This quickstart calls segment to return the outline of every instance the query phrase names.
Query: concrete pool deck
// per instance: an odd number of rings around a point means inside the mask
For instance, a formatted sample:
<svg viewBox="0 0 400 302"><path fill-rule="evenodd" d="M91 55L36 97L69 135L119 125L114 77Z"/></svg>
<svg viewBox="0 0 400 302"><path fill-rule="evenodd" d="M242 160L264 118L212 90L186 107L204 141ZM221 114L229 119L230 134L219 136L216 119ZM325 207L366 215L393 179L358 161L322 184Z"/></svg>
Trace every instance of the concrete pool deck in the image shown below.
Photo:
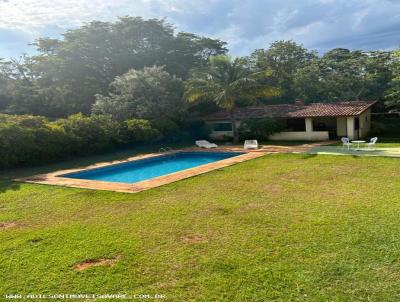
<svg viewBox="0 0 400 302"><path fill-rule="evenodd" d="M396 147L386 148L375 148L370 150L366 149L362 149L358 150L342 148L341 146L317 146L319 147L312 148L309 152L309 154L332 155L339 155L337 156L344 155L360 156L381 157L395 157L400 158L400 148Z"/></svg>
<svg viewBox="0 0 400 302"><path fill-rule="evenodd" d="M64 170L41 174L15 180L30 183L80 188L99 190L104 190L128 193L135 193L164 185L181 180L246 161L274 153L304 153L317 146L325 145L330 142L322 142L320 143L313 143L294 146L286 146L264 145L256 150L244 150L242 146L219 146L218 148L206 150L195 147L191 148L186 148L163 153L154 153L136 156L120 160L100 163L80 168ZM189 152L245 152L244 154L188 169L146 180L134 183L121 183L82 179L78 179L63 177L63 175L76 172L80 172L91 169L105 167L112 165L124 163L142 159L151 158L184 151Z"/></svg>

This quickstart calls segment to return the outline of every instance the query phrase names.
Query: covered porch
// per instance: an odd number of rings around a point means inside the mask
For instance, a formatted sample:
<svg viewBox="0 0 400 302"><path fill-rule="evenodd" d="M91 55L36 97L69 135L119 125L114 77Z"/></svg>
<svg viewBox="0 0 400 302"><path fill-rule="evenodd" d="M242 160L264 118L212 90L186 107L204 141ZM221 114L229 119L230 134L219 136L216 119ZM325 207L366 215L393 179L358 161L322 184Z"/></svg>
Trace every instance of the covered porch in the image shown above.
<svg viewBox="0 0 400 302"><path fill-rule="evenodd" d="M371 108L377 102L373 101L353 101L351 102L321 103L316 103L304 104L304 102L297 102L294 104L286 104L255 106L237 108L234 113L237 128L239 128L241 121L249 119L256 119L271 118L279 121L282 126L281 132L273 134L269 138L273 140L312 141L320 141L336 139L342 137L347 137L351 140L356 140L367 136L371 127ZM230 113L226 111L220 111L209 115L205 119L207 124L211 126L211 138L217 138L229 137L233 136L232 125L230 118Z"/></svg>
<svg viewBox="0 0 400 302"><path fill-rule="evenodd" d="M352 140L361 138L366 136L370 130L370 113L368 112L359 116L319 117L297 118L291 118L282 120L285 129L282 131L271 136L270 137L271 140L307 140L311 141L326 140L330 140L342 137L347 137Z"/></svg>

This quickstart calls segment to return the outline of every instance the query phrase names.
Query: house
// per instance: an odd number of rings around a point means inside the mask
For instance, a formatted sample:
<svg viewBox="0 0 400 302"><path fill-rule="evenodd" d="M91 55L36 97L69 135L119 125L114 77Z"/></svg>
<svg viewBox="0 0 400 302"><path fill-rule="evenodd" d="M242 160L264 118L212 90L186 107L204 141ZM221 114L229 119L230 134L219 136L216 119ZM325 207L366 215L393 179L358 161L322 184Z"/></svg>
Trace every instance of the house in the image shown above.
<svg viewBox="0 0 400 302"><path fill-rule="evenodd" d="M326 103L314 103L306 104L302 101L297 101L293 104L286 104L254 106L238 108L233 112L238 128L242 120L249 119L271 118L279 120L285 130L275 134L270 137L271 140L307 140L311 141L320 140L326 140L345 136L354 139L362 138L367 136L371 127L371 107L378 102L374 101L361 101ZM206 123L212 128L211 137L216 139L228 136L233 136L232 125L229 112L225 111L221 111L208 115L205 119Z"/></svg>

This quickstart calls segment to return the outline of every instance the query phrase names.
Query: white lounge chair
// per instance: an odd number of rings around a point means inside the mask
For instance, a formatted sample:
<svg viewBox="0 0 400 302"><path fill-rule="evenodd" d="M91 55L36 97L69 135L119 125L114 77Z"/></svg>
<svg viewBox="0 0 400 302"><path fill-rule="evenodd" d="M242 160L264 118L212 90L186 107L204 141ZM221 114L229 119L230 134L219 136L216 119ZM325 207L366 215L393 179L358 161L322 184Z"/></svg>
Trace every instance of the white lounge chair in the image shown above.
<svg viewBox="0 0 400 302"><path fill-rule="evenodd" d="M366 144L366 148L368 149L372 149L376 143L378 139L378 137L375 137L371 138L369 143Z"/></svg>
<svg viewBox="0 0 400 302"><path fill-rule="evenodd" d="M244 145L244 149L258 149L258 141L256 140L245 140Z"/></svg>
<svg viewBox="0 0 400 302"><path fill-rule="evenodd" d="M206 140L197 140L195 143L198 147L203 148L209 149L213 148L217 148L218 147L215 143L211 143Z"/></svg>
<svg viewBox="0 0 400 302"><path fill-rule="evenodd" d="M342 144L342 148L343 150L346 146L348 150L349 150L352 145L352 143L351 143L349 138L347 137L342 137L341 139L343 146Z"/></svg>

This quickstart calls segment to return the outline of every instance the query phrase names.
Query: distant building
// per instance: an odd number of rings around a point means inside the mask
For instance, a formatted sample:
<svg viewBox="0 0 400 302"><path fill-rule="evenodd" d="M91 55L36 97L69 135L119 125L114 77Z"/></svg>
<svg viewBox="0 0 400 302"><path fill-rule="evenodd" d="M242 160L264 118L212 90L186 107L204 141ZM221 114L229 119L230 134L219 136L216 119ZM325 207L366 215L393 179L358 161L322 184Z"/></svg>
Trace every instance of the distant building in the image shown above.
<svg viewBox="0 0 400 302"><path fill-rule="evenodd" d="M285 129L281 132L275 134L270 137L271 140L326 140L345 136L354 139L362 138L367 136L371 128L371 107L378 102L374 101L361 101L326 103L314 103L306 104L302 101L296 101L295 104L281 104L275 105L253 106L238 108L233 112L238 128L242 120L248 119L271 118L280 120ZM216 138L220 138L228 136L233 136L232 125L229 112L225 111L221 111L208 115L205 119L206 123L212 127L211 137Z"/></svg>

